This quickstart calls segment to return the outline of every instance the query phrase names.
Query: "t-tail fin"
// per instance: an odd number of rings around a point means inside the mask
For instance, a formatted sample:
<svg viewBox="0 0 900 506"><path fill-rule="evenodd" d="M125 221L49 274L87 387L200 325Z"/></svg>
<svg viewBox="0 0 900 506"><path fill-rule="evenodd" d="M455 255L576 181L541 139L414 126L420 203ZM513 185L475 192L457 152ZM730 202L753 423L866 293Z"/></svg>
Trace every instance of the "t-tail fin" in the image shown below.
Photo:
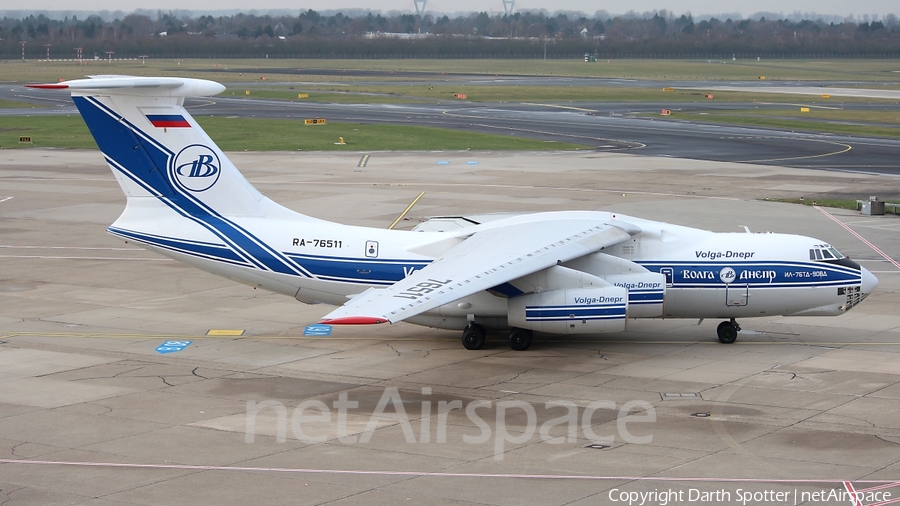
<svg viewBox="0 0 900 506"><path fill-rule="evenodd" d="M48 84L29 85L36 88L68 90L88 127L129 201L143 197L154 197L163 201L181 213L196 216L262 216L265 212L264 198L243 176L183 107L184 98L215 95L226 89L222 85L211 81L183 78L161 78L114 76L95 76L91 78Z"/></svg>
<svg viewBox="0 0 900 506"><path fill-rule="evenodd" d="M278 238L272 232L280 221L292 223L319 221L277 205L253 188L183 107L185 97L211 96L221 92L225 87L215 82L194 79L111 76L98 76L91 78L31 87L72 91L73 99L127 198L126 210L107 231L126 240L141 243L161 253L212 272L290 295L296 295L297 285L280 276L308 276L306 270L268 242Z"/></svg>

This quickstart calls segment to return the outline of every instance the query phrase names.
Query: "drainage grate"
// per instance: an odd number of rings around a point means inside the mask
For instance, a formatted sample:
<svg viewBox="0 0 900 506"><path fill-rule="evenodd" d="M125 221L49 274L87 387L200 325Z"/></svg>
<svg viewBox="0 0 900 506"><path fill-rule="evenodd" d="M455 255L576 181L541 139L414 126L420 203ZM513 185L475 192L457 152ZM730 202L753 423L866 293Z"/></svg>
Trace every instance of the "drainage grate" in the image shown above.
<svg viewBox="0 0 900 506"><path fill-rule="evenodd" d="M662 400L671 400L694 399L702 399L699 393L694 392L690 393L676 393L669 392L665 393L660 393Z"/></svg>

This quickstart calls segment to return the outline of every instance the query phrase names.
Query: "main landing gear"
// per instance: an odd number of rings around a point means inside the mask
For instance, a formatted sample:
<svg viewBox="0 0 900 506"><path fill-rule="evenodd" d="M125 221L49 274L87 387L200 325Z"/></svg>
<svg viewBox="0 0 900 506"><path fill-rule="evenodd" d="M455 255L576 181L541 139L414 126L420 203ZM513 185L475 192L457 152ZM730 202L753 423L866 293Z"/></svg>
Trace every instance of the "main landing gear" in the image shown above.
<svg viewBox="0 0 900 506"><path fill-rule="evenodd" d="M720 323L717 328L718 339L724 344L732 344L737 338L738 332L740 332L741 328L737 323L733 317L729 321L725 321Z"/></svg>
<svg viewBox="0 0 900 506"><path fill-rule="evenodd" d="M469 350L478 350L482 348L485 342L486 333L483 327L475 323L470 322L463 331L462 336L462 343L465 348Z"/></svg>
<svg viewBox="0 0 900 506"><path fill-rule="evenodd" d="M509 338L509 344L512 349L516 351L524 351L528 349L532 341L532 331L527 329L515 328L511 331Z"/></svg>
<svg viewBox="0 0 900 506"><path fill-rule="evenodd" d="M462 343L465 348L469 350L478 350L482 348L485 342L486 333L484 329L481 325L474 323L469 323L463 331L462 336ZM532 331L526 329L514 328L509 335L509 344L512 349L518 351L523 351L528 349L532 341Z"/></svg>

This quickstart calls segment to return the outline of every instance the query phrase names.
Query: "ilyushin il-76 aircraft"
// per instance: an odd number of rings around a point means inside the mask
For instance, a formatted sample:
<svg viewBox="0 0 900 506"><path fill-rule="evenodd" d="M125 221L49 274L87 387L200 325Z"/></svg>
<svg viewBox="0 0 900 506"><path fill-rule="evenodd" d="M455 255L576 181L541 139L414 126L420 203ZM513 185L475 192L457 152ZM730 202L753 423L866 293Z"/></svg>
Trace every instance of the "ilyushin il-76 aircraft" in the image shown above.
<svg viewBox="0 0 900 506"><path fill-rule="evenodd" d="M841 315L862 301L879 284L875 276L822 240L803 236L768 233L717 233L607 212L575 211L434 217L407 231L343 225L300 214L271 201L252 186L183 107L184 98L216 95L226 89L221 84L205 80L163 77L98 76L31 87L68 90L128 200L122 215L107 229L111 234L209 272L310 303L323 303L339 306L319 323L356 325L407 322L438 328L461 330L463 346L474 351L484 346L486 330L509 330L509 345L515 350L527 350L533 333L588 334L625 331L629 318L721 318L717 333L721 343L734 343L740 329L736 318L782 315Z"/></svg>

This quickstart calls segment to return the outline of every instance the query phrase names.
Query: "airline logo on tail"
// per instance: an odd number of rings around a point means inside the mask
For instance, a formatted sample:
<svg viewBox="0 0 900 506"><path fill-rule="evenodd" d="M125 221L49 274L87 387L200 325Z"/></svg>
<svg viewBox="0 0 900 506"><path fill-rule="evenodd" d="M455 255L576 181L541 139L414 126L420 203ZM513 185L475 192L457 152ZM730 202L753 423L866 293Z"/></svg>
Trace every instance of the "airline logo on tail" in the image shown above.
<svg viewBox="0 0 900 506"><path fill-rule="evenodd" d="M171 166L170 178L181 188L194 192L202 192L211 188L218 180L220 172L220 160L214 151L205 145L190 145L181 150L175 158Z"/></svg>

